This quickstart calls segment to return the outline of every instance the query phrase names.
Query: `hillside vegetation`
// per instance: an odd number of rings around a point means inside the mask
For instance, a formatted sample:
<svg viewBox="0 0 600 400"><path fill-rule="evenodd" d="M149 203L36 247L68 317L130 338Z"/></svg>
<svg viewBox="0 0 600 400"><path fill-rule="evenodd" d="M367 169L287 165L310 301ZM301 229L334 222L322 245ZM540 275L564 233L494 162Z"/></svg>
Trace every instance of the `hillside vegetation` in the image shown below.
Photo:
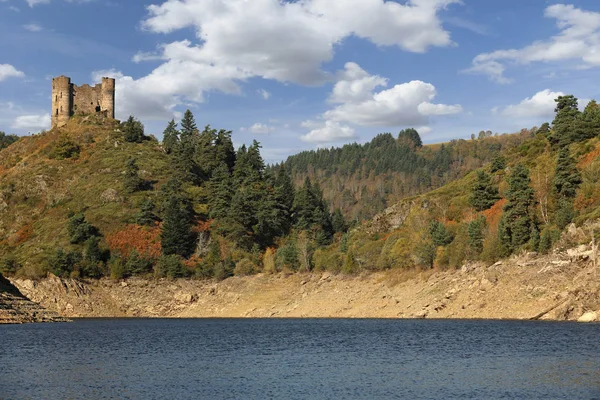
<svg viewBox="0 0 600 400"><path fill-rule="evenodd" d="M263 162L259 142L234 150L230 131L210 128L198 129L192 113L187 111L179 126L173 120L166 126L163 143L145 135L143 125L132 117L122 124L95 117L75 117L67 126L20 139L0 151L0 272L25 277L41 277L50 272L62 277L98 278L106 275L116 279L131 276L217 278L283 271L328 271L354 274L366 271L421 268L455 268L470 260L494 261L520 251L550 252L554 247L570 245L560 235L572 222L581 225L599 217L600 195L600 110L594 101L581 113L573 96L557 98L557 114L552 124L510 135L493 136L485 132L469 141L459 140L441 145L423 146L416 130L403 130L398 137L383 133L367 144L298 154L283 164L267 168ZM400 200L363 224L361 219L383 208L395 198Z"/></svg>
<svg viewBox="0 0 600 400"><path fill-rule="evenodd" d="M421 194L463 177L469 172L488 163L500 152L512 149L531 139L539 129L535 127L529 130L523 129L520 133L512 134L493 135L491 131L481 131L476 139L474 135L472 140L453 140L448 143L432 145L423 145L418 132L413 129L402 130L396 137L389 133L378 134L372 141L362 145L356 143L345 145L340 148L320 149L313 151L305 151L289 157L284 164L295 182L300 183L307 177L318 183L323 189L324 198L335 207L340 209L348 220L356 222L371 218L389 206L404 198ZM548 129L546 123L540 130Z"/></svg>

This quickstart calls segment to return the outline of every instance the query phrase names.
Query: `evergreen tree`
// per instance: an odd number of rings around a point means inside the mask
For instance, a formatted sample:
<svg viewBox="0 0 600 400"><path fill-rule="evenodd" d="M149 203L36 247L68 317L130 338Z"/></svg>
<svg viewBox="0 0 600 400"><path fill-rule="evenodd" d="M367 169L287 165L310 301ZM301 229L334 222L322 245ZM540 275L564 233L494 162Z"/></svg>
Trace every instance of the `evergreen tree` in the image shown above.
<svg viewBox="0 0 600 400"><path fill-rule="evenodd" d="M557 162L553 184L554 186L554 190L558 199L571 199L575 197L577 189L582 182L582 177L576 166L575 160L570 155L568 147L564 147L560 149Z"/></svg>
<svg viewBox="0 0 600 400"><path fill-rule="evenodd" d="M470 247L477 255L481 253L483 249L484 238L484 230L486 226L486 220L484 216L480 216L469 223L468 228L468 243Z"/></svg>
<svg viewBox="0 0 600 400"><path fill-rule="evenodd" d="M444 224L443 224L435 220L431 222L429 229L430 235L434 245L437 246L446 246L450 244L454 239L452 233L448 231Z"/></svg>
<svg viewBox="0 0 600 400"><path fill-rule="evenodd" d="M99 235L98 229L94 226L88 223L83 213L79 213L70 217L68 222L67 229L70 239L70 243L75 244L81 244L91 237Z"/></svg>
<svg viewBox="0 0 600 400"><path fill-rule="evenodd" d="M144 132L144 128L143 124L132 116L130 116L127 121L121 124L121 129L124 135L124 140L127 142L141 143L145 139Z"/></svg>
<svg viewBox="0 0 600 400"><path fill-rule="evenodd" d="M171 255L175 254L184 257L189 257L192 253L194 249L194 241L195 237L192 229L193 221L191 211L184 200L177 196L172 196L167 202L164 211L161 235L161 242L163 255Z"/></svg>
<svg viewBox="0 0 600 400"><path fill-rule="evenodd" d="M139 173L139 168L135 158L131 158L127 161L126 165L124 178L123 185L125 192L129 193L133 193L142 190L144 187L144 181L140 178Z"/></svg>
<svg viewBox="0 0 600 400"><path fill-rule="evenodd" d="M491 162L490 171L493 173L504 170L506 167L506 161L504 157L499 153L497 153L494 157Z"/></svg>
<svg viewBox="0 0 600 400"><path fill-rule="evenodd" d="M203 177L208 178L212 175L213 170L219 166L220 162L216 156L216 149L215 144L217 136L217 131L208 125L207 125L203 131L199 134L194 159L197 164L202 171Z"/></svg>
<svg viewBox="0 0 600 400"><path fill-rule="evenodd" d="M18 136L13 134L9 135L5 134L4 132L0 131L0 150L7 147L18 140L20 140Z"/></svg>
<svg viewBox="0 0 600 400"><path fill-rule="evenodd" d="M509 187L506 193L507 203L504 207L504 214L502 218L502 226L500 230L500 238L503 244L508 250L513 251L526 243L530 240L532 229L535 223L533 209L535 203L534 198L534 192L530 185L529 172L522 164L516 165L508 178Z"/></svg>
<svg viewBox="0 0 600 400"><path fill-rule="evenodd" d="M163 147L166 153L171 154L176 147L179 141L179 133L177 130L177 125L174 120L171 120L166 128L163 133Z"/></svg>
<svg viewBox="0 0 600 400"><path fill-rule="evenodd" d="M222 129L217 133L215 144L215 149L216 161L220 164L221 162L225 163L228 167L229 171L233 171L235 164L236 160L236 156L231 137L232 133L233 132Z"/></svg>
<svg viewBox="0 0 600 400"><path fill-rule="evenodd" d="M546 136L550 133L550 124L547 122L545 122L538 128L537 133L542 134Z"/></svg>
<svg viewBox="0 0 600 400"><path fill-rule="evenodd" d="M414 147L419 148L423 146L423 144L419 134L414 128L409 128L401 131L399 133L398 137L399 141L403 141L407 139L413 143Z"/></svg>
<svg viewBox="0 0 600 400"><path fill-rule="evenodd" d="M234 190L228 166L223 162L213 172L209 185L210 191L211 193L209 201L210 209L210 217L224 223L229 214L229 210L234 192Z"/></svg>
<svg viewBox="0 0 600 400"><path fill-rule="evenodd" d="M482 211L490 208L499 200L498 189L492 184L490 176L483 171L477 171L477 179L472 188L470 199L470 204L474 207L476 211Z"/></svg>
<svg viewBox="0 0 600 400"><path fill-rule="evenodd" d="M290 177L287 172L284 164L281 165L278 171L276 179L274 183L275 191L276 201L283 206L286 213L291 217L292 212L294 203L295 192L295 188Z"/></svg>
<svg viewBox="0 0 600 400"><path fill-rule="evenodd" d="M155 205L151 198L147 198L140 204L140 210L136 217L136 224L144 226L154 226L160 219L155 213Z"/></svg>
<svg viewBox="0 0 600 400"><path fill-rule="evenodd" d="M549 141L555 146L561 148L570 144L577 140L576 133L576 128L577 120L580 114L578 107L578 100L572 95L568 95L564 96L559 96L555 101L557 104L555 109L556 115L552 123L553 129L553 134L549 137Z"/></svg>
<svg viewBox="0 0 600 400"><path fill-rule="evenodd" d="M332 216L332 224L334 232L339 232L343 233L347 231L347 226L343 215L341 209L337 208L336 208Z"/></svg>
<svg viewBox="0 0 600 400"><path fill-rule="evenodd" d="M197 128L195 120L192 113L188 108L185 112L183 117L181 121L181 129L180 136L181 134L181 139L186 138L190 138L197 132Z"/></svg>
<svg viewBox="0 0 600 400"><path fill-rule="evenodd" d="M585 109L578 120L577 133L577 140L580 141L599 136L600 134L600 107L595 100L591 100L587 105Z"/></svg>

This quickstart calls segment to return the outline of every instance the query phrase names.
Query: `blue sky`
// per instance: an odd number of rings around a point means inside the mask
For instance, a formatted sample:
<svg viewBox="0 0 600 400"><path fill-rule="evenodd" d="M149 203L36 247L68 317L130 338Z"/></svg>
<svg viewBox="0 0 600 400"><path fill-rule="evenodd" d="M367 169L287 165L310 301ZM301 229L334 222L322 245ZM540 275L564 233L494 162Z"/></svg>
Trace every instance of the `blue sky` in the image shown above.
<svg viewBox="0 0 600 400"><path fill-rule="evenodd" d="M584 102L599 97L600 37L600 4L594 0L561 3L541 0L423 0L401 1L367 0L308 0L289 2L269 0L0 0L0 130L20 134L34 133L49 126L51 77L65 74L77 84L93 83L106 74L117 78L117 117L123 119L132 113L144 122L147 132L160 136L168 120L191 108L199 125L231 129L236 146L259 139L266 160L273 163L301 150L371 139L375 134L416 127L426 143L467 137L482 130L511 133L552 119L554 98L561 93L573 93Z"/></svg>

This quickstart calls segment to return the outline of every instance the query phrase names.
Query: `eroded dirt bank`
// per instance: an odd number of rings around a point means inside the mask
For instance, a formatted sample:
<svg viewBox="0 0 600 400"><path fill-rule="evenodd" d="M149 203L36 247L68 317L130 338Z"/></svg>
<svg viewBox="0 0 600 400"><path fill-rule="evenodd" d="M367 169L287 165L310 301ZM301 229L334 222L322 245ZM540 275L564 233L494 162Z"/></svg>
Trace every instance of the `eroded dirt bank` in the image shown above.
<svg viewBox="0 0 600 400"><path fill-rule="evenodd" d="M48 309L67 317L357 317L380 318L463 318L575 320L579 319L596 320L600 310L600 270L589 260L590 251L583 246L563 254L541 257L529 254L487 266L473 264L451 271L404 272L396 271L352 277L322 273L287 275L261 275L249 277L235 277L219 283L188 280L175 281L134 279L118 282L107 280L84 282L59 279L53 276L38 282L16 279L12 281L24 295Z"/></svg>

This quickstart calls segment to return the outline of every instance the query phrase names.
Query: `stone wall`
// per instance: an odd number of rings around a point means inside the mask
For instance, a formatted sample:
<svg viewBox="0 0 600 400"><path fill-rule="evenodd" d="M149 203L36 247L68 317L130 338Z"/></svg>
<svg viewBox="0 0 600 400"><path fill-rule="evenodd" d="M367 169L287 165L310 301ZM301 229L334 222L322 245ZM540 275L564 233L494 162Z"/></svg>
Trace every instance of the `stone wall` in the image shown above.
<svg viewBox="0 0 600 400"><path fill-rule="evenodd" d="M93 87L87 84L80 86L73 85L73 114L92 114L101 111L100 101L101 97L101 84L98 84Z"/></svg>
<svg viewBox="0 0 600 400"><path fill-rule="evenodd" d="M52 128L57 127L64 126L73 115L86 115L98 113L104 114L107 118L114 119L115 115L114 111L115 101L115 79L102 77L102 83L91 86L87 84L80 86L71 83L71 79L65 76L61 76L52 79Z"/></svg>

